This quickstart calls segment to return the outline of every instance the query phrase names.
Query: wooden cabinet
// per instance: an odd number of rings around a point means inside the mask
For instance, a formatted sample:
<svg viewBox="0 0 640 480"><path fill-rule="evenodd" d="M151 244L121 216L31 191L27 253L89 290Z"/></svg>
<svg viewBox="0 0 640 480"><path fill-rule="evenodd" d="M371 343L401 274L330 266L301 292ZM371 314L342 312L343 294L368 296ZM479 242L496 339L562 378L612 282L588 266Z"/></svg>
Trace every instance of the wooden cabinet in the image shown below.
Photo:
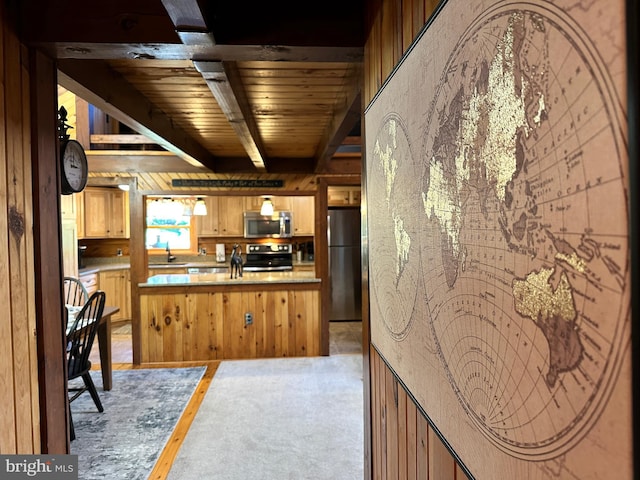
<svg viewBox="0 0 640 480"><path fill-rule="evenodd" d="M285 196L269 196L273 204L274 211L291 211L292 207L291 197ZM244 209L247 211L260 211L265 196L248 196L244 198Z"/></svg>
<svg viewBox="0 0 640 480"><path fill-rule="evenodd" d="M125 192L119 189L105 188L87 188L84 192L84 238L128 238L129 234L128 221L128 198Z"/></svg>
<svg viewBox="0 0 640 480"><path fill-rule="evenodd" d="M112 321L125 320L131 319L131 300L130 273L128 269L113 270L103 271L99 273L99 288L106 293L106 305L117 306L120 310L111 317Z"/></svg>
<svg viewBox="0 0 640 480"><path fill-rule="evenodd" d="M218 197L219 225L220 236L243 236L244 232L244 223L243 219L244 205L244 197L234 196Z"/></svg>
<svg viewBox="0 0 640 480"><path fill-rule="evenodd" d="M314 197L310 196L297 196L295 197L291 197L291 208L293 220L294 236L314 236Z"/></svg>
<svg viewBox="0 0 640 480"><path fill-rule="evenodd" d="M244 224L243 220L244 204L244 196L214 196L205 198L207 209L207 215L199 217L198 221L197 230L198 236L223 236L242 237L244 233Z"/></svg>
<svg viewBox="0 0 640 480"><path fill-rule="evenodd" d="M358 186L329 186L327 190L327 198L328 206L349 206L360 205L361 201L361 188Z"/></svg>
<svg viewBox="0 0 640 480"><path fill-rule="evenodd" d="M63 219L61 223L62 247L62 252L63 272L64 276L78 277L78 245L77 226L75 220Z"/></svg>
<svg viewBox="0 0 640 480"><path fill-rule="evenodd" d="M61 229L62 251L63 272L64 276L78 277L78 230L76 221L77 217L77 195L61 195L60 199L61 213Z"/></svg>
<svg viewBox="0 0 640 480"><path fill-rule="evenodd" d="M219 234L218 197L210 196L205 198L204 199L207 210L207 215L201 216L197 216L197 232L198 236L218 236Z"/></svg>
<svg viewBox="0 0 640 480"><path fill-rule="evenodd" d="M81 281L90 296L94 292L98 289L98 274L94 272L95 273L89 273L79 276L79 280Z"/></svg>

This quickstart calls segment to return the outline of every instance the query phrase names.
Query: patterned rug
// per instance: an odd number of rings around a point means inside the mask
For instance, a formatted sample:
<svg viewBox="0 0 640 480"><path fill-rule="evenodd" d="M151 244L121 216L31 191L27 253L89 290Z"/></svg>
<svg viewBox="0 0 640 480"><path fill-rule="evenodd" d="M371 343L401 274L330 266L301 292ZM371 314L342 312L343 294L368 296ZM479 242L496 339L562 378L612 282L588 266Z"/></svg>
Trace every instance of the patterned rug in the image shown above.
<svg viewBox="0 0 640 480"><path fill-rule="evenodd" d="M196 368L120 370L113 371L113 389L106 392L101 389L100 371L91 371L104 408L104 413L99 413L88 392L84 393L71 404L76 437L71 443L71 453L78 455L79 480L103 479L146 480L205 371L205 366Z"/></svg>

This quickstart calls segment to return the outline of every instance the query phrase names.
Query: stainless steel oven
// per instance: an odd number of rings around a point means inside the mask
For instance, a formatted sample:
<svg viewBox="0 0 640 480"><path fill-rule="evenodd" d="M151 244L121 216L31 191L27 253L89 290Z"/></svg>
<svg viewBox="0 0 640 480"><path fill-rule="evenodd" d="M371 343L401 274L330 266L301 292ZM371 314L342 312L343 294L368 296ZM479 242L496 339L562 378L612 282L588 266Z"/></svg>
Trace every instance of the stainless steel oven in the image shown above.
<svg viewBox="0 0 640 480"><path fill-rule="evenodd" d="M291 238L293 230L291 212L281 211L268 216L261 215L260 212L244 212L244 238Z"/></svg>
<svg viewBox="0 0 640 480"><path fill-rule="evenodd" d="M293 269L292 244L260 243L262 244L247 244L246 257L243 266L244 271L285 271Z"/></svg>

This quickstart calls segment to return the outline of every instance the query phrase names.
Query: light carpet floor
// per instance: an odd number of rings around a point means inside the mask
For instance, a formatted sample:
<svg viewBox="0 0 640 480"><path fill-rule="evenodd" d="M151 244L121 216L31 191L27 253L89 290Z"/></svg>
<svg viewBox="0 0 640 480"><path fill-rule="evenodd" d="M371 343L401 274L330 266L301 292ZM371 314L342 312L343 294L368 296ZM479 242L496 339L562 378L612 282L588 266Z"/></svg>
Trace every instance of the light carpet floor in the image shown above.
<svg viewBox="0 0 640 480"><path fill-rule="evenodd" d="M222 361L168 476L168 480L244 480L249 479L272 480L362 480L364 473L363 444L364 438L362 356L356 354L321 357Z"/></svg>

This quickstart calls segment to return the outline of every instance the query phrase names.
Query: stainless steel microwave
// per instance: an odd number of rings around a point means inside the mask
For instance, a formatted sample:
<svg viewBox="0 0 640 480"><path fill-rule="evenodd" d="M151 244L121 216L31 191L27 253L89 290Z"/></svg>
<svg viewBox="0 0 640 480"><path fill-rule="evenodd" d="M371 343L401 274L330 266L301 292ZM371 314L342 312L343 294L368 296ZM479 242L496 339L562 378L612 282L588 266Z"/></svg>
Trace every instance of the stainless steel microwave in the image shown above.
<svg viewBox="0 0 640 480"><path fill-rule="evenodd" d="M244 238L288 238L292 237L293 228L292 223L292 216L291 212L281 211L279 212L274 212L273 215L267 216L261 215L260 212L244 212Z"/></svg>

